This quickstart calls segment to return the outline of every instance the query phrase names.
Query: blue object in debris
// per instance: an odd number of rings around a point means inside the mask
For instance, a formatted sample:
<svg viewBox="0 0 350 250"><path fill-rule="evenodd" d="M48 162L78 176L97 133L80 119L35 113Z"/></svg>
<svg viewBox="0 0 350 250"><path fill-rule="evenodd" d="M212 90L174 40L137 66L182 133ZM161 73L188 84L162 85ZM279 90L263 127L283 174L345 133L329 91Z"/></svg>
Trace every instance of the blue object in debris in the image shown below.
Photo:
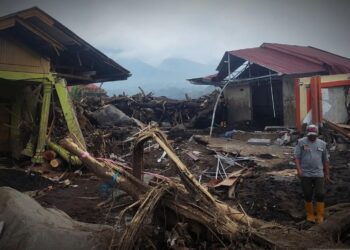
<svg viewBox="0 0 350 250"><path fill-rule="evenodd" d="M234 135L235 130L233 130L225 132L224 137L227 138L232 138L233 133Z"/></svg>
<svg viewBox="0 0 350 250"><path fill-rule="evenodd" d="M111 194L119 176L119 173L117 172L112 176L112 180L108 182L103 183L100 188L101 188L101 196L103 197L107 197Z"/></svg>

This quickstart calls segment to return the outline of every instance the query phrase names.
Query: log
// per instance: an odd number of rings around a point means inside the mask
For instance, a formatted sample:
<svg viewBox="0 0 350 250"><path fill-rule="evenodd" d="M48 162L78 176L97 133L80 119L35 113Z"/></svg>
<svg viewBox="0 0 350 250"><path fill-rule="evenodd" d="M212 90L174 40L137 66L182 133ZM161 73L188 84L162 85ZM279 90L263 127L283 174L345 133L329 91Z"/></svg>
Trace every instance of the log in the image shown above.
<svg viewBox="0 0 350 250"><path fill-rule="evenodd" d="M324 222L325 223L319 224L314 226L309 229L310 232L317 232L320 234L330 235L335 240L337 240L341 237L339 236L348 230L349 230L350 226L350 203L342 203L327 208L327 213L326 213L328 216Z"/></svg>
<svg viewBox="0 0 350 250"><path fill-rule="evenodd" d="M182 123L194 125L203 123L203 120L210 120L213 106L216 99L216 92L210 95L205 96L198 99L190 99L187 95L187 100L176 100L163 97L155 97L145 93L141 89L141 93L135 95L130 97L128 96L114 96L110 98L106 98L104 103L113 105L131 117L135 117L141 120L142 122L147 123L152 120L159 122L166 121L173 122L171 121L176 121L179 111L181 111L182 117ZM197 122L198 118L202 122ZM86 100L87 105L88 107L88 100ZM154 111L151 113L148 111Z"/></svg>
<svg viewBox="0 0 350 250"><path fill-rule="evenodd" d="M115 174L115 170L119 175L115 182L118 187L129 194L133 199L138 200L142 199L144 194L150 191L151 187L145 184L118 166L99 162L93 157L83 150L69 138L66 138L60 141L60 144L70 152L75 155L80 155L80 158L90 171L94 172L98 176L110 182ZM203 203L203 198L201 201L197 201L199 205L202 201L203 205L192 206L186 210L178 208L188 207L188 203L182 201L182 205L177 202L175 204L172 202L165 203L166 206L175 211L173 212L180 214L185 218L189 217L196 220L207 228L210 228L214 222L219 225L214 232L218 235L222 235L230 240L239 234L237 224L228 217L220 210L216 207L211 205L208 206L207 202ZM176 195L187 197L189 201L193 202L190 193L184 193L180 187L173 183L168 183L177 189ZM209 218L203 217L198 209L202 210L211 211ZM215 202L213 198L208 192L211 202ZM168 151L173 154L173 151Z"/></svg>
<svg viewBox="0 0 350 250"><path fill-rule="evenodd" d="M184 183L187 190L183 190L183 186L172 181L163 183L162 185L168 184L174 190L161 200L161 204L183 218L193 220L197 222L207 229L218 239L222 239L226 242L232 242L232 240L238 240L242 235L242 231L248 226L260 226L254 220L242 213L214 199L196 180L186 167L175 154L166 140L157 134L151 133L146 131L140 135L141 139L154 138L175 162L181 178ZM72 139L66 138L59 143L74 155L79 155L83 163L95 174L108 181L115 179L115 182L118 187L126 192L134 199L141 202L148 200L152 191L151 187L145 184L136 178L119 166L109 163L102 163L98 161L76 145ZM138 220L134 224L136 228L129 228L127 234L122 238L137 237L141 225ZM149 204L148 211L144 211L142 205L137 213L143 218L147 218L147 214L151 215L152 209L149 208L155 206ZM253 235L263 241L265 240L253 232L249 232ZM117 173L119 178L113 178Z"/></svg>
<svg viewBox="0 0 350 250"><path fill-rule="evenodd" d="M254 219L243 213L214 198L197 180L188 169L187 167L179 158L174 152L170 144L167 140L165 136L159 129L155 128L151 128L147 131L145 131L139 135L139 139L135 145L135 149L139 147L139 145L143 145L146 140L153 138L168 155L169 158L174 162L177 169L178 173L183 181L188 192L196 198L197 202L200 196L208 207L210 207L211 211L215 211L223 217L222 219L228 221L227 223L231 223L232 220L244 225L259 227L267 224L257 219ZM137 162L142 161L139 158ZM142 156L142 154L139 154L138 157ZM233 229L236 225L232 225Z"/></svg>
<svg viewBox="0 0 350 250"><path fill-rule="evenodd" d="M150 131L144 131L140 135L139 142L152 138L156 140L174 162L182 180L187 190L180 184L170 181L165 181L156 188L152 188L134 177L117 164L113 164L104 162L101 163L81 149L70 139L65 139L61 143L68 151L81 157L83 163L87 165L89 169L108 181L117 171L120 175L116 181L118 186L132 196L140 207L132 221L122 237L123 242L119 242L119 246L123 246L127 249L131 249L133 245L141 236L143 220L150 217L158 204L174 212L180 220L183 219L197 222L209 230L222 244L232 243L232 241L247 240L247 236L258 245L269 249L302 248L313 247L314 242L322 242L317 246L329 246L333 243L329 236L337 237L349 224L349 214L350 206L347 204L331 209L335 210L338 209L338 212L326 219L325 224L318 225L308 230L301 231L291 228L284 227L274 223L267 223L251 218L245 214L212 197L210 193L206 193L197 184L186 167L175 154L163 135L159 134L156 130ZM161 189L167 185L166 189ZM296 243L295 239L300 239Z"/></svg>
<svg viewBox="0 0 350 250"><path fill-rule="evenodd" d="M78 166L82 165L82 163L80 159L75 155L71 155L67 150L63 148L59 145L53 142L49 139L47 141L48 146L54 151L63 159L70 164L74 166Z"/></svg>
<svg viewBox="0 0 350 250"><path fill-rule="evenodd" d="M46 160L50 162L51 160L55 159L57 155L55 151L51 150L46 150L43 154L43 158Z"/></svg>
<svg viewBox="0 0 350 250"><path fill-rule="evenodd" d="M61 160L57 158L53 159L50 161L50 166L53 168L57 168L61 166L63 164Z"/></svg>
<svg viewBox="0 0 350 250"><path fill-rule="evenodd" d="M338 124L330 122L330 121L323 119L324 123L332 129L340 134L344 136L348 139L350 139L350 132L347 130L339 126Z"/></svg>
<svg viewBox="0 0 350 250"><path fill-rule="evenodd" d="M140 199L141 195L148 191L148 186L137 179L126 171L120 167L116 166L115 165L113 169L109 164L102 163L98 161L87 152L82 149L77 145L69 138L64 139L59 142L63 147L73 154L80 157L80 159L84 165L86 165L88 169L94 173L99 177L109 182L112 181L121 189L128 193L132 197L136 200Z"/></svg>

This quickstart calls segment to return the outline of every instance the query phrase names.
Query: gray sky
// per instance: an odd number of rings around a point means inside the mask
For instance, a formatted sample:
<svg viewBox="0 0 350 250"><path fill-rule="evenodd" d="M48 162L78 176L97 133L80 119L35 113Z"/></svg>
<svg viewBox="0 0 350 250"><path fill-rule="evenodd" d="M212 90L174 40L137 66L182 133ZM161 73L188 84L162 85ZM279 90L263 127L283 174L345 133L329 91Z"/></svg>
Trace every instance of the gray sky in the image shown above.
<svg viewBox="0 0 350 250"><path fill-rule="evenodd" d="M0 0L0 16L33 6L37 6L42 9L93 45L115 58L137 58L145 62L156 65L166 58L174 57L187 59L204 63L218 63L224 51L258 46L264 42L271 42L313 46L348 57L350 57L350 11L350 1L344 0L217 0L117 0L113 1L73 0L44 0Z"/></svg>

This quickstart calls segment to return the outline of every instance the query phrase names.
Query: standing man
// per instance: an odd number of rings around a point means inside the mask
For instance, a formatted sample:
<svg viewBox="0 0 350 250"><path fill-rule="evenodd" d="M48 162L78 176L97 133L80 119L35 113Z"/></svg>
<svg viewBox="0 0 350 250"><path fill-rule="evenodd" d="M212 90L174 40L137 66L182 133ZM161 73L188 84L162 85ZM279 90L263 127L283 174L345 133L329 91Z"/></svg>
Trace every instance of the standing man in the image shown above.
<svg viewBox="0 0 350 250"><path fill-rule="evenodd" d="M327 149L326 148L326 142L317 138L318 134L318 128L314 125L309 125L306 130L306 137L299 139L294 151L297 174L300 178L305 201L306 219L308 221L322 223L324 219L324 210L325 206L324 199L324 182L330 180L329 162ZM313 203L313 193L316 201L316 219L315 217Z"/></svg>

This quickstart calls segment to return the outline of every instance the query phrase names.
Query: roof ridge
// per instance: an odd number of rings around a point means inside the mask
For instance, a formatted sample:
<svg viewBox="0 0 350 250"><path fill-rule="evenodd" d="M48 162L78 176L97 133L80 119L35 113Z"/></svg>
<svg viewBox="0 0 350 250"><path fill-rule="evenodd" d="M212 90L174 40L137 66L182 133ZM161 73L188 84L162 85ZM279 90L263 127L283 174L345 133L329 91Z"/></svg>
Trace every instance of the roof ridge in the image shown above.
<svg viewBox="0 0 350 250"><path fill-rule="evenodd" d="M350 57L346 57L335 53L331 52L318 48L311 46L306 46L309 48L320 51L330 54L331 54L338 57L348 60L350 60Z"/></svg>
<svg viewBox="0 0 350 250"><path fill-rule="evenodd" d="M288 48L284 48L268 46L263 47L261 48L265 48L273 50L286 54L290 56L293 56L300 59L305 60L309 62L314 63L319 65L323 65L325 62L321 60L320 60L316 57L305 55L304 54L289 50ZM307 46L289 45L286 46L295 46L299 47L308 48Z"/></svg>
<svg viewBox="0 0 350 250"><path fill-rule="evenodd" d="M345 60L350 60L350 58L331 52L315 47L309 45L303 46L305 45L292 45L288 44L272 43L264 43L259 47L264 47L264 45L276 45L278 46L283 45L281 46L286 46L285 50L289 50L288 46L289 47L294 47L307 48L312 49L326 53L330 55L336 56L340 58L347 59ZM303 54L293 51L293 53L300 54L302 55ZM308 57L314 58L316 58L312 56L310 56ZM269 47L271 46L266 46Z"/></svg>

